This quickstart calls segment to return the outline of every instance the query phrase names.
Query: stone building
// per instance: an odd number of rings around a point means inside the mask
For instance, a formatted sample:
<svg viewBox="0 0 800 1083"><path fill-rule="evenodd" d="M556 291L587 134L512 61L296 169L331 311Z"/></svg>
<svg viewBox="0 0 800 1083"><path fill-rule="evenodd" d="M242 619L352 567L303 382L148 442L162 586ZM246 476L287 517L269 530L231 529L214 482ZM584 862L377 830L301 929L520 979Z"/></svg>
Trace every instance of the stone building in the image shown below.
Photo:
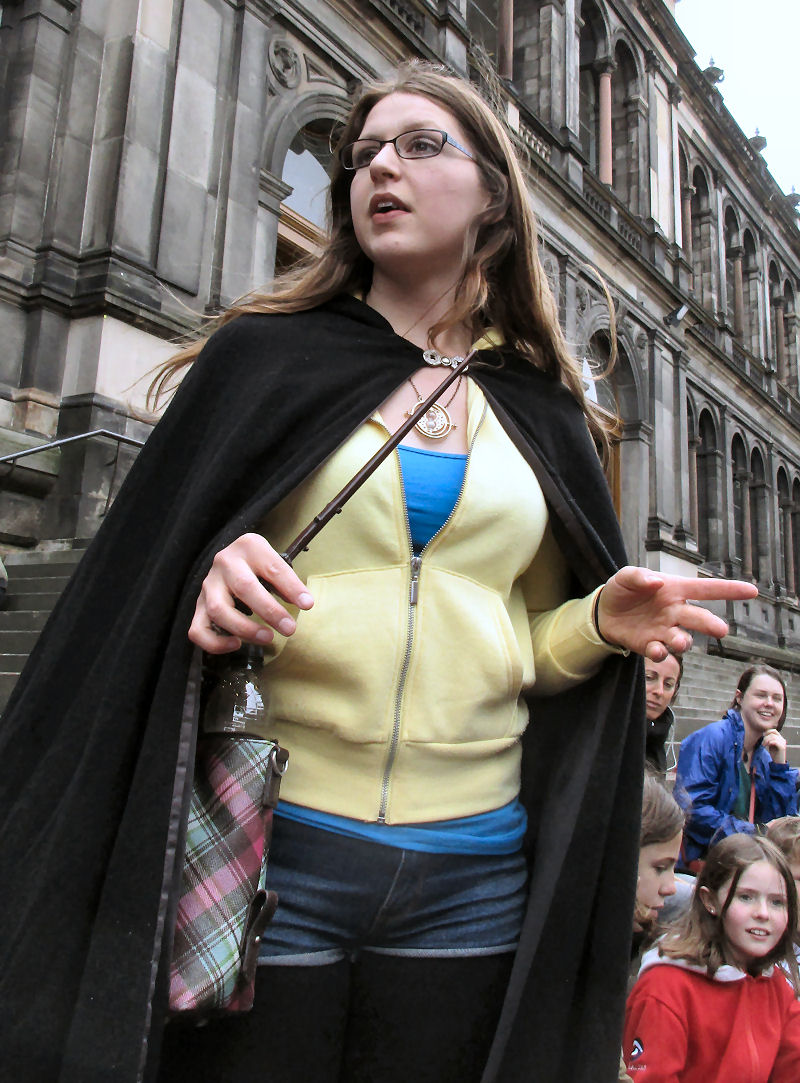
<svg viewBox="0 0 800 1083"><path fill-rule="evenodd" d="M608 285L616 312L620 357L612 374L595 385L598 398L622 417L610 481L632 561L670 572L743 576L759 583L759 600L728 607L733 633L721 648L704 644L691 663L729 683L744 658L763 657L800 676L800 395L797 300L800 289L800 236L795 201L780 190L761 159L759 138L747 138L725 107L716 68L701 69L674 18L674 0L225 0L4 0L0 5L0 61L3 119L0 188L0 456L99 429L125 437L95 436L1 465L0 543L5 551L54 548L93 534L152 419L143 408L148 372L171 352L175 337L260 283L315 244L325 221L322 190L336 130L360 84L412 56L442 61L481 86L527 157L531 199L540 220L542 254L569 340L589 372L608 356L608 310L592 267Z"/></svg>

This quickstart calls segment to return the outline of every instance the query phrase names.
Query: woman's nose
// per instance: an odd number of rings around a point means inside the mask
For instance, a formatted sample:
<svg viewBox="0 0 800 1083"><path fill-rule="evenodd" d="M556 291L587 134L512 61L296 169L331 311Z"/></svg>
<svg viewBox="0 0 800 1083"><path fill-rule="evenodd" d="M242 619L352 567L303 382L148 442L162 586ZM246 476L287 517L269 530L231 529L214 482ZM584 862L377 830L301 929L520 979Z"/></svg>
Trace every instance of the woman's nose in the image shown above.
<svg viewBox="0 0 800 1083"><path fill-rule="evenodd" d="M379 175L388 172L396 172L400 160L394 144L387 142L380 149L370 162L369 166L371 173Z"/></svg>

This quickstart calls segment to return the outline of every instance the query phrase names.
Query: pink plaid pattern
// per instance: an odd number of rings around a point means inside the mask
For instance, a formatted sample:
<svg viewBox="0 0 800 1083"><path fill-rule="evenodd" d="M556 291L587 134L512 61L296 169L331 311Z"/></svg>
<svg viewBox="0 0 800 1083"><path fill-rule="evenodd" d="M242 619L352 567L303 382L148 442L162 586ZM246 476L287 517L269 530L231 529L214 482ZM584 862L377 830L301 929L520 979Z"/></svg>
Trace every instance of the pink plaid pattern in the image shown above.
<svg viewBox="0 0 800 1083"><path fill-rule="evenodd" d="M254 738L213 735L199 739L187 832L182 888L178 908L171 965L169 1006L172 1013L231 1013L251 1008L258 941L276 906L275 892L266 892L263 887L272 821L272 808L277 801L277 782L285 769L287 755L273 742Z"/></svg>

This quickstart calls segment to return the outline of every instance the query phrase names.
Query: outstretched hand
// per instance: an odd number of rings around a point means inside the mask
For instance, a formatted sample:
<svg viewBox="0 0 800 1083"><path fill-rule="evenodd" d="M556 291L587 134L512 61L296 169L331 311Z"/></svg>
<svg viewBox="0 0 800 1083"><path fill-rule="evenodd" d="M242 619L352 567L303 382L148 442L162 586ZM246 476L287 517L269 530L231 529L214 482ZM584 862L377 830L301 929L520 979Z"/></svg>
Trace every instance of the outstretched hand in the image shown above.
<svg viewBox="0 0 800 1083"><path fill-rule="evenodd" d="M727 622L700 606L694 605L690 601L737 600L755 598L758 592L754 584L741 581L712 578L691 578L658 573L644 568L628 566L621 569L607 581L600 594L597 610L598 630L605 640L656 661L662 661L670 651L681 655L692 646L692 630L719 639L728 633Z"/></svg>

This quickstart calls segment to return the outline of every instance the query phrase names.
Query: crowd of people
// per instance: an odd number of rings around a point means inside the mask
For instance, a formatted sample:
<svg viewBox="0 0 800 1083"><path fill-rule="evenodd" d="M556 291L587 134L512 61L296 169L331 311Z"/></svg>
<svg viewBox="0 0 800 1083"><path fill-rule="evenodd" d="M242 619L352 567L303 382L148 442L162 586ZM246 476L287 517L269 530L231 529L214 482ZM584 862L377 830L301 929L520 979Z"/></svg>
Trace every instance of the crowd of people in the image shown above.
<svg viewBox="0 0 800 1083"><path fill-rule="evenodd" d="M782 674L766 665L755 665L742 672L730 707L723 718L690 734L681 743L673 792L655 773L660 761L654 760L644 785L637 894L632 953L632 984L627 1003L620 1080L656 1083L789 1083L800 1078L800 916L797 903L800 884L800 818L797 814L798 771L787 764L786 743L781 734L789 703ZM676 662L669 696L662 694L664 675L648 670L648 714L668 710L683 671ZM679 906L669 905L681 889Z"/></svg>

